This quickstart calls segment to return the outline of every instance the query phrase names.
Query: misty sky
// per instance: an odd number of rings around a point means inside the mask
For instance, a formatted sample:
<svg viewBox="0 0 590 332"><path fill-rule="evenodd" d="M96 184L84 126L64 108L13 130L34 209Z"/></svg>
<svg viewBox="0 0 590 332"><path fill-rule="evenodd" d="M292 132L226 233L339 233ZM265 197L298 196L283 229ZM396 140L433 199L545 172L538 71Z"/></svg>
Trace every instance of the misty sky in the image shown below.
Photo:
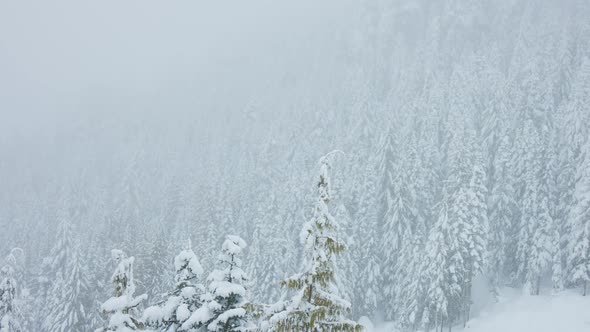
<svg viewBox="0 0 590 332"><path fill-rule="evenodd" d="M176 1L172 3L157 1L3 1L0 5L0 105L4 127L32 133L54 121L70 121L72 116L94 111L116 113L133 111L167 113L177 109L207 116L218 111L239 108L252 96L294 73L308 71L327 48L326 43L334 42L352 17L348 1L303 1L279 2L267 0L245 1ZM56 114L68 114L65 119Z"/></svg>

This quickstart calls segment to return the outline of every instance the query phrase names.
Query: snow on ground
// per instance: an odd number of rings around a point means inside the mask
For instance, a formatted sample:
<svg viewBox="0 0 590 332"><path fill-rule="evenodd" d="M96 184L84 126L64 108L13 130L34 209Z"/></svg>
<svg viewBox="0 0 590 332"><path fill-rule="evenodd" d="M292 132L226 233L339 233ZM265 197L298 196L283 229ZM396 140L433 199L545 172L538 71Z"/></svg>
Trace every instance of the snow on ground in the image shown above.
<svg viewBox="0 0 590 332"><path fill-rule="evenodd" d="M529 331L540 332L590 332L590 297L583 297L580 293L573 291L567 291L556 294L543 294L539 296L523 295L513 290L505 289L499 302L488 309L484 310L470 321L465 331L474 332L525 332Z"/></svg>
<svg viewBox="0 0 590 332"><path fill-rule="evenodd" d="M543 294L539 296L522 295L522 290L504 289L498 303L486 307L470 321L465 329L456 328L452 331L462 332L590 332L590 296L583 297L579 292L571 291L566 291L556 294ZM368 329L368 332L391 332L395 331L389 323ZM363 321L364 326L372 325L369 322Z"/></svg>

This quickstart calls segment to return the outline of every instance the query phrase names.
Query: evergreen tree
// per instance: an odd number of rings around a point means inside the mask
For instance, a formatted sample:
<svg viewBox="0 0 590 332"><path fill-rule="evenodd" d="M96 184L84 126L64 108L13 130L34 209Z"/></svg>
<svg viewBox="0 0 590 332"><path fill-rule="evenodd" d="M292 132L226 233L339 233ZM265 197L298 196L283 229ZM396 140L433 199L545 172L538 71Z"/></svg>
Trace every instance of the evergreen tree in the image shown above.
<svg viewBox="0 0 590 332"><path fill-rule="evenodd" d="M345 245L339 241L338 232L338 224L329 211L328 204L331 198L329 172L330 166L329 161L330 155L326 155L320 161L320 173L317 186L319 196L311 220L305 224L301 233L301 241L304 247L304 260L302 272L285 280L283 285L295 292L293 298L285 304L283 308L270 317L270 323L276 331L306 331L310 332L331 331L362 331L362 326L344 317L351 309L351 304L340 297L338 287L338 280L335 274L336 266L336 256L345 250Z"/></svg>
<svg viewBox="0 0 590 332"><path fill-rule="evenodd" d="M561 271L562 260L560 256L560 230L556 224L555 218L558 204L558 199L552 190L556 187L553 165L555 158L553 154L548 142L546 142L540 153L540 157L543 161L543 166L540 167L541 171L539 185L537 201L537 220L535 228L531 258L532 265L530 269L531 273L531 278L529 278L529 286L532 294L538 295L540 291L541 278L550 272L552 274L553 288L558 290L562 282Z"/></svg>
<svg viewBox="0 0 590 332"><path fill-rule="evenodd" d="M189 240L187 248L174 258L174 265L176 273L174 280L175 282L175 288L161 304L147 308L144 313L143 318L147 326L157 331L170 332L180 330L181 326L187 321L194 312L202 306L202 297L205 292L204 286L198 281L203 272L203 269L200 264L197 257L193 251Z"/></svg>
<svg viewBox="0 0 590 332"><path fill-rule="evenodd" d="M487 190L485 186L486 180L481 154L476 152L475 164L467 192L469 202L467 214L468 218L465 222L463 229L464 235L459 234L459 238L465 241L460 245L463 249L463 261L465 265L465 272L463 290L463 309L464 324L469 319L471 300L471 294L472 284L474 277L482 273L484 269L488 246L487 248L489 232L488 223Z"/></svg>
<svg viewBox="0 0 590 332"><path fill-rule="evenodd" d="M105 242L100 235L95 234L95 238L89 243L87 243L87 249L83 256L83 261L88 263L82 266L82 275L87 279L85 288L84 305L86 312L85 320L88 326L88 331L94 331L103 325L103 318L99 309L102 304L104 297L109 293L105 286L109 283L110 273L103 267L108 266L109 258L105 253L105 249L98 244Z"/></svg>
<svg viewBox="0 0 590 332"><path fill-rule="evenodd" d="M109 331L126 332L130 332L143 329L144 325L138 318L137 307L148 297L145 294L137 297L134 296L135 286L133 271L134 257L127 257L123 251L114 248L111 253L112 259L117 265L116 269L111 278L113 284L115 289L115 295L102 304L101 308L102 314L108 314L111 316L106 328L99 329L95 332L105 332Z"/></svg>
<svg viewBox="0 0 590 332"><path fill-rule="evenodd" d="M68 331L72 329L82 332L86 331L86 310L84 306L83 294L88 292L86 278L83 273L82 262L80 255L80 246L75 242L69 217L69 212L62 210L60 223L58 227L57 241L52 251L52 260L51 264L52 274L52 284L49 293L48 314L45 321L45 330L49 332L61 332Z"/></svg>
<svg viewBox="0 0 590 332"><path fill-rule="evenodd" d="M382 242L383 267L381 269L385 285L384 294L388 303L392 304L397 296L396 288L400 280L400 274L404 273L403 268L396 263L404 246L411 244L403 242L407 239L411 239L414 233L417 220L417 215L414 204L415 194L410 183L413 179L409 164L403 162L400 157L394 156L394 146L393 137L387 137L381 164L381 171L383 179L382 192L382 212L381 217L383 225ZM390 320L394 315L394 305L388 305L387 315Z"/></svg>
<svg viewBox="0 0 590 332"><path fill-rule="evenodd" d="M377 254L380 247L380 223L377 217L376 200L377 193L375 192L374 175L371 165L366 165L361 192L359 210L355 213L356 234L364 240L356 247L359 253L358 257L361 261L359 277L359 281L366 285L364 288L359 288L360 295L355 297L361 304L358 311L360 314L369 315L376 312L382 305L382 287L383 283L382 264L383 254Z"/></svg>
<svg viewBox="0 0 590 332"><path fill-rule="evenodd" d="M23 323L18 301L19 292L17 283L15 277L15 266L16 260L12 253L6 258L6 263L0 270L0 332L20 332L24 331L22 328Z"/></svg>
<svg viewBox="0 0 590 332"><path fill-rule="evenodd" d="M341 255L341 264L338 264L335 272L340 278L340 285L341 283L340 293L345 300L352 302L356 288L362 286L362 281L358 280L359 274L359 260L356 256L354 251L356 251L359 245L351 235L354 234L349 212L343 204L339 204L334 210L334 217L338 220L341 227L341 234L344 242L347 244L347 249ZM357 308L353 302L352 305L352 314L354 315Z"/></svg>
<svg viewBox="0 0 590 332"><path fill-rule="evenodd" d="M271 203L261 203L263 207L260 210L261 216L256 218L253 228L253 232L251 240L252 244L248 252L248 256L249 266L247 271L249 276L257 276L251 281L252 287L252 301L270 303L279 300L282 291L277 287L279 283L284 277L286 267L284 255L287 245L287 240L282 236L277 236L281 233L275 228L283 226L286 221L279 213L276 209L275 195L271 194L269 198Z"/></svg>
<svg viewBox="0 0 590 332"><path fill-rule="evenodd" d="M590 103L590 58L586 56L583 59L573 84L571 98L565 109L565 134L567 138L567 143L565 148L570 151L570 157L573 163L580 163L584 147L590 134L590 130L587 124L590 120L590 112L588 112L588 106Z"/></svg>
<svg viewBox="0 0 590 332"><path fill-rule="evenodd" d="M423 257L425 257L424 240L420 237L414 237L403 240L406 244L402 249L401 254L398 260L398 271L404 271L404 274L399 273L396 282L396 293L395 304L397 311L397 321L401 328L405 330L416 330L420 325L422 321L421 317L424 310L426 291L427 284L422 272L426 267L424 263Z"/></svg>
<svg viewBox="0 0 590 332"><path fill-rule="evenodd" d="M150 299L153 301L158 301L166 297L167 289L171 289L172 285L171 281L173 277L169 272L167 268L167 263L172 257L168 258L168 249L166 241L168 237L166 233L162 230L155 235L150 242L150 248L146 258L143 270L143 279L144 285L143 289L150 294ZM136 271L137 276L139 272L140 271Z"/></svg>
<svg viewBox="0 0 590 332"><path fill-rule="evenodd" d="M247 314L245 307L246 303L246 289L244 285L248 280L246 273L242 269L242 262L241 257L246 246L245 241L238 236L232 235L228 235L222 245L222 252L218 258L218 262L219 268L211 272L208 278L209 285L208 288L209 293L205 298L205 302L202 307L194 312L182 326L182 329L198 328L202 327L211 332L232 332L245 331L249 326Z"/></svg>
<svg viewBox="0 0 590 332"><path fill-rule="evenodd" d="M58 279L54 281L54 288L51 299L53 302L51 309L47 327L47 331L56 332L62 332L74 330L82 332L87 331L86 310L83 304L83 294L88 291L82 268L81 259L77 249L74 249L66 262L65 270L66 274L63 276L58 274Z"/></svg>
<svg viewBox="0 0 590 332"><path fill-rule="evenodd" d="M423 274L426 284L425 288L426 292L425 304L421 319L422 326L427 329L433 328L442 329L447 324L451 325L458 316L461 309L460 304L464 271L464 264L462 260L461 251L458 241L457 233L460 229L456 218L449 218L446 196L441 203L439 217L431 231L429 236L422 268ZM459 208L465 205L459 203L468 199L462 190L455 199L455 205ZM458 214L457 210L452 214Z"/></svg>
<svg viewBox="0 0 590 332"><path fill-rule="evenodd" d="M523 145L530 146L519 158L518 174L519 208L518 233L517 237L516 260L518 267L516 272L518 281L522 284L532 285L536 282L530 279L536 274L529 269L534 266L531 260L532 247L534 246L534 234L536 230L537 222L540 212L540 194L539 190L543 187L540 184L541 165L538 151L540 147L540 141L537 131L530 119L526 124L522 134Z"/></svg>
<svg viewBox="0 0 590 332"><path fill-rule="evenodd" d="M575 205L571 212L570 218L572 221L572 227L570 235L571 246L568 257L568 270L569 280L575 285L583 285L583 295L587 294L588 283L590 282L590 143L587 143L584 150L583 162L578 170L574 196Z"/></svg>
<svg viewBox="0 0 590 332"><path fill-rule="evenodd" d="M511 247L511 241L510 232L513 228L513 222L516 206L516 202L514 198L514 191L509 161L509 150L507 137L503 137L498 150L494 168L496 176L496 183L490 195L489 219L488 266L488 274L494 295L497 296L499 288L503 283L507 281L509 266Z"/></svg>

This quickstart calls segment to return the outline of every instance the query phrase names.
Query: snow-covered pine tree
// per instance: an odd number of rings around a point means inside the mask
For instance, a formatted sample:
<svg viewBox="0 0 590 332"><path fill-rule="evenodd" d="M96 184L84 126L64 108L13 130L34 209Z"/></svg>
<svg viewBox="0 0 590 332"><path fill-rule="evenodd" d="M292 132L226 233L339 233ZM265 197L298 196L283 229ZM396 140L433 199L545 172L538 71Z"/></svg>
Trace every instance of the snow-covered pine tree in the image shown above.
<svg viewBox="0 0 590 332"><path fill-rule="evenodd" d="M380 227L376 212L376 196L374 180L374 175L371 163L366 164L360 196L359 212L358 210L355 215L355 222L358 236L364 240L356 247L360 254L358 257L363 257L360 268L359 278L365 286L364 289L359 289L359 296L355 297L360 303L357 313L365 315L370 315L380 308L382 299L381 288L383 284L382 279L383 275L381 270L382 266L382 255L377 253L380 246Z"/></svg>
<svg viewBox="0 0 590 332"><path fill-rule="evenodd" d="M249 280L246 274L242 269L242 262L241 257L246 246L245 241L238 236L232 235L228 235L222 245L222 252L218 258L218 269L211 272L208 278L209 284L208 289L209 293L205 297L205 302L202 307L194 312L182 326L183 330L203 328L207 331L216 332L234 332L245 331L249 326L247 312L245 308L246 302L246 289L243 285Z"/></svg>
<svg viewBox="0 0 590 332"><path fill-rule="evenodd" d="M19 332L24 331L22 328L22 319L18 304L18 288L15 276L15 265L16 261L12 253L6 258L6 263L0 270L0 332Z"/></svg>
<svg viewBox="0 0 590 332"><path fill-rule="evenodd" d="M172 257L168 257L168 249L166 241L169 237L165 231L162 228L151 240L149 246L151 247L146 255L146 259L142 270L143 274L139 274L140 271L136 271L137 276L143 276L142 279L144 285L143 289L149 294L151 302L152 303L159 301L166 297L166 292L173 286L172 282L172 276L167 269L168 261L170 261Z"/></svg>
<svg viewBox="0 0 590 332"><path fill-rule="evenodd" d="M570 216L572 227L570 235L570 250L567 261L569 280L575 285L581 285L583 288L583 296L587 295L588 284L590 281L590 143L586 143L582 159L583 160L576 176L577 180L574 195L574 206L571 211Z"/></svg>
<svg viewBox="0 0 590 332"><path fill-rule="evenodd" d="M562 134L557 123L553 129L551 138L548 143L549 157L550 159L546 166L545 185L548 187L550 204L551 209L550 214L552 221L552 234L551 238L553 251L552 266L552 278L553 290L557 292L562 291L566 286L567 281L565 273L566 267L569 227L568 216L571 205L573 189L573 184L564 185L571 180L571 168L565 157L566 149L561 149L561 142L560 137ZM560 117L559 113L554 117Z"/></svg>
<svg viewBox="0 0 590 332"><path fill-rule="evenodd" d="M492 190L489 200L489 237L487 254L488 254L487 274L490 281L493 294L497 296L500 287L507 281L508 273L508 262L511 243L510 232L513 227L516 204L514 197L514 191L511 171L509 168L509 140L506 136L501 139L496 156L494 168L495 172L495 184Z"/></svg>
<svg viewBox="0 0 590 332"><path fill-rule="evenodd" d="M259 217L255 217L251 241L252 245L248 251L248 258L249 266L247 270L248 276L256 276L256 279L249 281L252 285L251 293L253 297L249 300L261 303L272 303L280 299L281 290L278 286L280 281L284 278L286 263L284 255L287 245L286 238L276 235L281 233L275 228L284 226L285 221L277 209L276 196L271 193L268 198L271 203L261 203L264 208L260 207Z"/></svg>
<svg viewBox="0 0 590 332"><path fill-rule="evenodd" d="M555 250L553 249L554 241L553 223L550 205L550 194L547 184L547 180L542 177L548 172L543 168L545 153L542 149L542 141L532 120L527 120L521 139L529 148L522 157L523 169L519 176L520 196L520 217L518 223L518 237L516 251L516 261L518 265L517 274L520 282L531 295L539 295L540 279L551 267Z"/></svg>
<svg viewBox="0 0 590 332"><path fill-rule="evenodd" d="M472 284L474 277L482 273L484 269L489 234L487 198L486 177L484 169L483 160L480 153L476 151L472 175L467 192L469 201L468 216L464 229L463 229L465 236L459 235L465 243L461 244L463 252L463 261L465 265L465 270L463 290L463 301L464 308L463 312L464 324L469 318L471 303L471 294Z"/></svg>
<svg viewBox="0 0 590 332"><path fill-rule="evenodd" d="M52 332L64 332L73 330L82 332L87 331L86 310L83 304L83 294L88 290L84 281L85 277L83 275L81 258L79 252L79 245L75 245L66 263L65 270L66 274L63 276L59 275L54 285L56 288L51 294L56 297L50 298L53 303L50 313L50 319L47 323L47 331Z"/></svg>
<svg viewBox="0 0 590 332"><path fill-rule="evenodd" d="M525 278L525 288L529 291L531 295L539 295L541 278L552 266L553 256L555 251L553 239L554 237L553 226L553 221L549 211L547 193L540 193L538 198L537 217L532 236L529 257L529 264Z"/></svg>
<svg viewBox="0 0 590 332"><path fill-rule="evenodd" d="M385 300L391 305L387 305L387 319L393 319L395 306L393 304L397 296L396 290L403 272L399 268L397 261L401 251L406 244L403 240L412 240L415 225L417 221L416 212L414 205L415 195L410 184L412 177L409 165L399 156L395 156L393 134L389 134L385 139L380 170L382 181L382 189L381 207L382 211L380 215L383 230L381 243L382 247L381 252L383 256L383 265L381 269L385 285L384 292Z"/></svg>
<svg viewBox="0 0 590 332"><path fill-rule="evenodd" d="M426 251L422 267L426 293L424 309L421 319L421 325L427 329L433 328L442 330L445 324L451 324L457 319L461 309L460 304L464 271L461 253L458 241L457 232L460 225L457 218L449 218L449 212L446 195L440 203L439 218L431 230L426 247ZM460 208L466 205L459 202L468 200L466 195L462 189L454 199L454 205ZM452 214L458 214L457 210Z"/></svg>
<svg viewBox="0 0 590 332"><path fill-rule="evenodd" d="M205 292L204 286L198 281L203 272L203 269L197 257L193 251L189 239L187 247L176 256L174 260L174 265L176 273L174 280L175 282L175 288L163 302L157 305L147 308L144 312L143 319L148 327L156 331L169 332L180 330L181 326L187 321L194 312L202 306L202 297Z"/></svg>
<svg viewBox="0 0 590 332"><path fill-rule="evenodd" d="M137 308L148 296L144 294L137 297L134 296L135 288L133 269L134 257L129 257L122 251L114 248L111 252L112 259L117 265L116 269L111 278L113 284L115 289L115 296L109 299L100 307L103 314L111 315L107 327L96 330L96 332L105 332L109 331L126 332L131 332L139 329L143 329L144 325L138 318Z"/></svg>
<svg viewBox="0 0 590 332"><path fill-rule="evenodd" d="M567 138L567 145L564 147L569 150L572 162L579 162L586 143L589 139L590 130L587 124L590 120L590 113L587 108L590 102L590 58L585 56L582 60L572 87L572 93L571 98L565 109L565 134Z"/></svg>
<svg viewBox="0 0 590 332"><path fill-rule="evenodd" d="M291 300L286 303L283 309L275 313L268 320L275 331L282 332L292 331L311 332L362 331L362 326L345 317L351 311L351 304L343 299L339 294L338 285L338 279L335 274L336 256L345 250L345 245L338 238L338 224L329 211L328 204L331 198L329 173L331 153L320 159L320 172L317 186L319 195L311 220L305 223L301 235L301 241L304 247L304 256L303 271L285 280L282 284L295 292Z"/></svg>
<svg viewBox="0 0 590 332"><path fill-rule="evenodd" d="M550 142L546 142L540 154L540 158L542 162L537 200L537 220L533 240L533 244L531 254L531 265L529 271L532 275L529 279L529 288L532 294L537 296L540 292L540 285L542 277L551 272L554 289L560 289L562 284L561 268L562 260L560 253L561 246L560 241L560 229L556 222L555 218L558 204L558 195L553 192L556 185L554 174L554 161L556 157L551 149Z"/></svg>
<svg viewBox="0 0 590 332"><path fill-rule="evenodd" d="M528 270L531 265L530 258L532 250L535 228L539 211L539 190L541 187L539 184L539 175L541 174L539 154L540 140L536 129L533 124L532 120L527 120L525 125L519 138L523 146L528 146L529 148L522 151L524 155L517 157L519 161L517 168L518 179L519 217L517 229L518 231L516 249L516 263L519 265L516 271L517 281L522 284L526 284L528 279L527 276L532 276Z"/></svg>
<svg viewBox="0 0 590 332"><path fill-rule="evenodd" d="M356 243L352 234L356 234L352 230L353 228L351 224L350 214L344 205L341 202L334 210L334 217L338 220L341 227L341 235L347 245L347 250L341 254L341 260L342 264L338 264L335 272L339 277L341 283L340 294L347 301L352 302L354 292L357 287L356 285L362 285L358 279L358 274L359 270L358 266L359 262L355 255L354 250L357 249L358 243ZM355 307L353 302L352 304L352 314L355 315Z"/></svg>
<svg viewBox="0 0 590 332"><path fill-rule="evenodd" d="M49 300L49 291L51 286L49 278L49 274L51 269L51 261L49 257L44 257L38 265L36 273L33 281L33 285L32 293L34 300L32 304L34 312L38 313L34 316L41 315L44 317L35 317L32 325L32 329L42 331L45 323L45 318L50 309L47 304Z"/></svg>
<svg viewBox="0 0 590 332"><path fill-rule="evenodd" d="M60 214L61 219L58 227L57 240L52 252L51 272L53 280L51 288L49 292L49 302L47 303L49 312L44 323L44 330L51 332L62 332L69 331L73 329L82 332L86 331L86 310L84 306L83 294L87 291L86 279L83 275L79 244L74 240L71 223L69 219L69 215L68 208L64 206Z"/></svg>
<svg viewBox="0 0 590 332"><path fill-rule="evenodd" d="M83 256L82 274L86 277L87 283L84 305L86 312L85 320L88 326L88 331L94 331L103 325L103 319L99 309L105 297L109 292L105 289L105 285L109 283L110 273L104 267L108 265L109 257L104 253L108 250L100 245L104 243L104 237L101 233L95 234L90 242L85 242L86 250Z"/></svg>
<svg viewBox="0 0 590 332"><path fill-rule="evenodd" d="M404 271L404 274L399 273L397 282L395 286L397 287L395 300L394 304L397 311L396 319L398 323L403 330L416 330L419 326L424 308L426 291L425 293L426 282L425 278L417 277L422 275L422 269L425 267L423 263L424 251L423 238L416 236L404 240L405 245L398 260L398 271Z"/></svg>

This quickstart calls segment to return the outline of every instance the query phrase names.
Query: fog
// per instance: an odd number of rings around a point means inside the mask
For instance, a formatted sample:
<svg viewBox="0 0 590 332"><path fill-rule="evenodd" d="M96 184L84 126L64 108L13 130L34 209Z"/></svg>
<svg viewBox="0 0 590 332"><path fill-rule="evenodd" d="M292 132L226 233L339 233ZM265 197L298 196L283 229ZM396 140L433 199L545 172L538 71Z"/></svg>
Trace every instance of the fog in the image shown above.
<svg viewBox="0 0 590 332"><path fill-rule="evenodd" d="M461 326L497 300L507 286L535 296L550 290L584 292L590 277L587 266L590 147L590 6L584 0L551 1L305 0L135 1L0 1L0 266L10 267L0 281L16 280L14 306L0 301L0 331L5 321L17 321L22 331L93 331L102 327L114 329L110 317L118 311L102 304L113 296L111 272L134 255L135 295L146 293L147 299L125 312L145 329L166 330L143 314L173 298L180 273L174 257L198 260L204 269L197 278L205 291L190 311L207 307L206 297L215 293L207 277L215 279L221 248L239 247L245 276L243 307L249 310L240 323L250 331L274 331L282 327L272 312L298 302L296 290L279 286L282 279L316 271L316 257L327 257L334 279L320 286L342 298L339 318L386 320L401 331ZM318 231L317 239L334 237L347 249L341 253L325 243L325 253L312 252L300 235L301 229ZM214 331L210 321L177 331ZM321 219L335 224L324 229Z"/></svg>
<svg viewBox="0 0 590 332"><path fill-rule="evenodd" d="M119 115L126 112L159 113L164 120L169 113L183 111L198 116L240 111L249 99L290 75L302 78L318 63L333 55L335 46L353 17L350 1L326 2L300 1L283 4L259 0L246 2L228 1L209 3L202 1L180 1L171 5L156 1L96 2L62 1L47 3L23 1L2 4L1 22L2 110L11 115L8 121L20 124L34 122L67 122L68 117L82 118L94 114L107 112ZM57 118L58 113L66 118Z"/></svg>

